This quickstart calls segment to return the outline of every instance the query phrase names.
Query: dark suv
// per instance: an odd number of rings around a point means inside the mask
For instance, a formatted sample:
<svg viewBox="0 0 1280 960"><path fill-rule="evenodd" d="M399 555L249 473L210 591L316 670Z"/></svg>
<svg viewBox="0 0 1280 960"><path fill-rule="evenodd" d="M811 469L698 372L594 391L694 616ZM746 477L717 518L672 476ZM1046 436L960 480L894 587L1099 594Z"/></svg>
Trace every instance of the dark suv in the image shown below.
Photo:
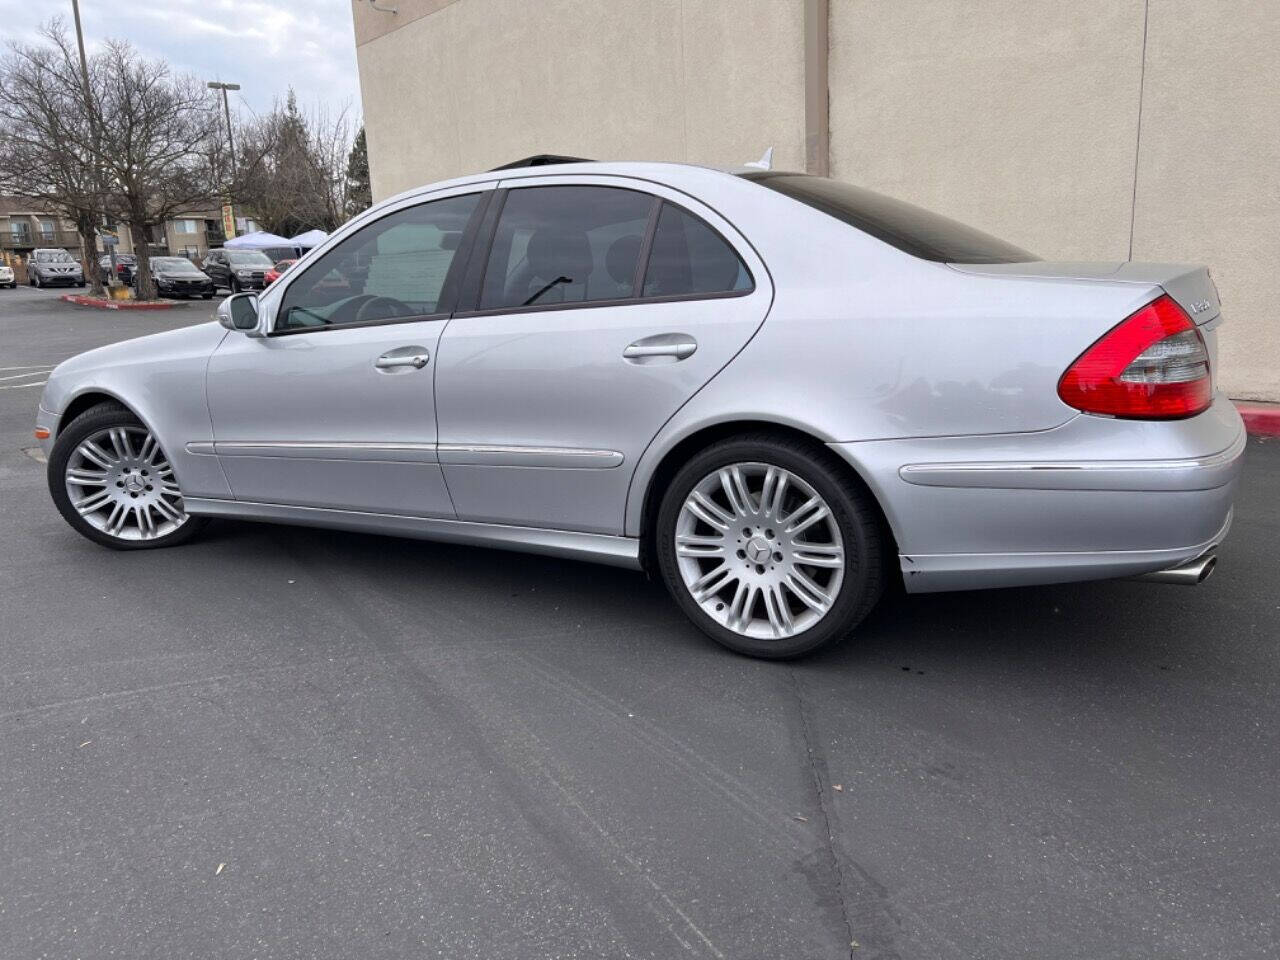
<svg viewBox="0 0 1280 960"><path fill-rule="evenodd" d="M262 290L265 285L265 273L273 267L273 262L264 252L249 250L230 250L220 248L209 251L202 266L203 271L211 278L215 286L229 289L233 294L245 290Z"/></svg>

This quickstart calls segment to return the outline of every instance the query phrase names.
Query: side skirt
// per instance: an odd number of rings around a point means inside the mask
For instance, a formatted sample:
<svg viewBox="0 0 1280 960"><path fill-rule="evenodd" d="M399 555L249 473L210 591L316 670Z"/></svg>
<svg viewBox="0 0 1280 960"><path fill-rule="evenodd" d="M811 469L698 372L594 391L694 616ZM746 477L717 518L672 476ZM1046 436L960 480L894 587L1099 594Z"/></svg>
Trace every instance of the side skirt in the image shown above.
<svg viewBox="0 0 1280 960"><path fill-rule="evenodd" d="M639 539L626 537L444 519L370 513L322 508L212 499L184 498L185 509L192 515L321 527L482 546L596 562L636 570L641 569Z"/></svg>

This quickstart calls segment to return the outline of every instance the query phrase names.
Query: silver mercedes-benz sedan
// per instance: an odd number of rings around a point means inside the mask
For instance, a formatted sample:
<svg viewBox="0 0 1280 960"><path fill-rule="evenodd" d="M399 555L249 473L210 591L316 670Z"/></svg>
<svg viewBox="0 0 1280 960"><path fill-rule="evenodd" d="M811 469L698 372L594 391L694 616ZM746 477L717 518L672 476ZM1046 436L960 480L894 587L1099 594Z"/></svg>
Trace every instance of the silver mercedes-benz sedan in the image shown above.
<svg viewBox="0 0 1280 960"><path fill-rule="evenodd" d="M1140 576L1195 584L1207 576L1228 527L1246 434L1235 408L1214 386L1219 299L1206 269L1195 265L1049 262L981 232L894 199L827 179L767 170L722 171L689 165L587 162L505 169L420 188L377 205L345 225L262 294L229 297L212 322L93 350L61 364L50 377L37 415L54 503L76 531L121 550L186 542L213 516L301 524L503 547L615 564L659 573L686 614L713 639L742 654L789 658L847 634L898 576L910 592Z"/></svg>

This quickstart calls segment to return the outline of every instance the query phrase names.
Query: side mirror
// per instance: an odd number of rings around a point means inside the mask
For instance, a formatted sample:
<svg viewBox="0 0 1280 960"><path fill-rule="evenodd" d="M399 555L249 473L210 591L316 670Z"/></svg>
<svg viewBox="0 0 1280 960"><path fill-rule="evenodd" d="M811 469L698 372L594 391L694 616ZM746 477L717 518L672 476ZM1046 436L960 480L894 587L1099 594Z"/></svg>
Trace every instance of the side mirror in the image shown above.
<svg viewBox="0 0 1280 960"><path fill-rule="evenodd" d="M252 337L262 337L259 331L258 297L251 293L237 293L228 297L219 304L216 315L219 323L227 329L241 332Z"/></svg>

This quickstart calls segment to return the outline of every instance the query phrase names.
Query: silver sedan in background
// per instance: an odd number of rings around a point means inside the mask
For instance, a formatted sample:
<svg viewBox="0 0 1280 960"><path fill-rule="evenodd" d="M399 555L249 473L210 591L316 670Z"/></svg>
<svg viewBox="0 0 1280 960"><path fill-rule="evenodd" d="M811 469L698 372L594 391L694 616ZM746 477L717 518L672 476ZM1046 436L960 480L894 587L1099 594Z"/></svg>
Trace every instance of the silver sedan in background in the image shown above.
<svg viewBox="0 0 1280 960"><path fill-rule="evenodd" d="M259 296L241 293L220 305L217 321L94 350L63 363L51 375L37 414L54 502L73 528L101 544L126 550L188 541L211 516L291 523L499 546L658 571L685 613L712 638L738 652L769 658L794 657L850 632L893 578L915 592L1138 576L1195 584L1206 576L1228 527L1246 434L1234 407L1215 387L1219 299L1206 269L1195 265L1050 262L966 226L871 191L801 174L664 164L584 163L505 169L425 187L382 202L344 226Z"/></svg>

